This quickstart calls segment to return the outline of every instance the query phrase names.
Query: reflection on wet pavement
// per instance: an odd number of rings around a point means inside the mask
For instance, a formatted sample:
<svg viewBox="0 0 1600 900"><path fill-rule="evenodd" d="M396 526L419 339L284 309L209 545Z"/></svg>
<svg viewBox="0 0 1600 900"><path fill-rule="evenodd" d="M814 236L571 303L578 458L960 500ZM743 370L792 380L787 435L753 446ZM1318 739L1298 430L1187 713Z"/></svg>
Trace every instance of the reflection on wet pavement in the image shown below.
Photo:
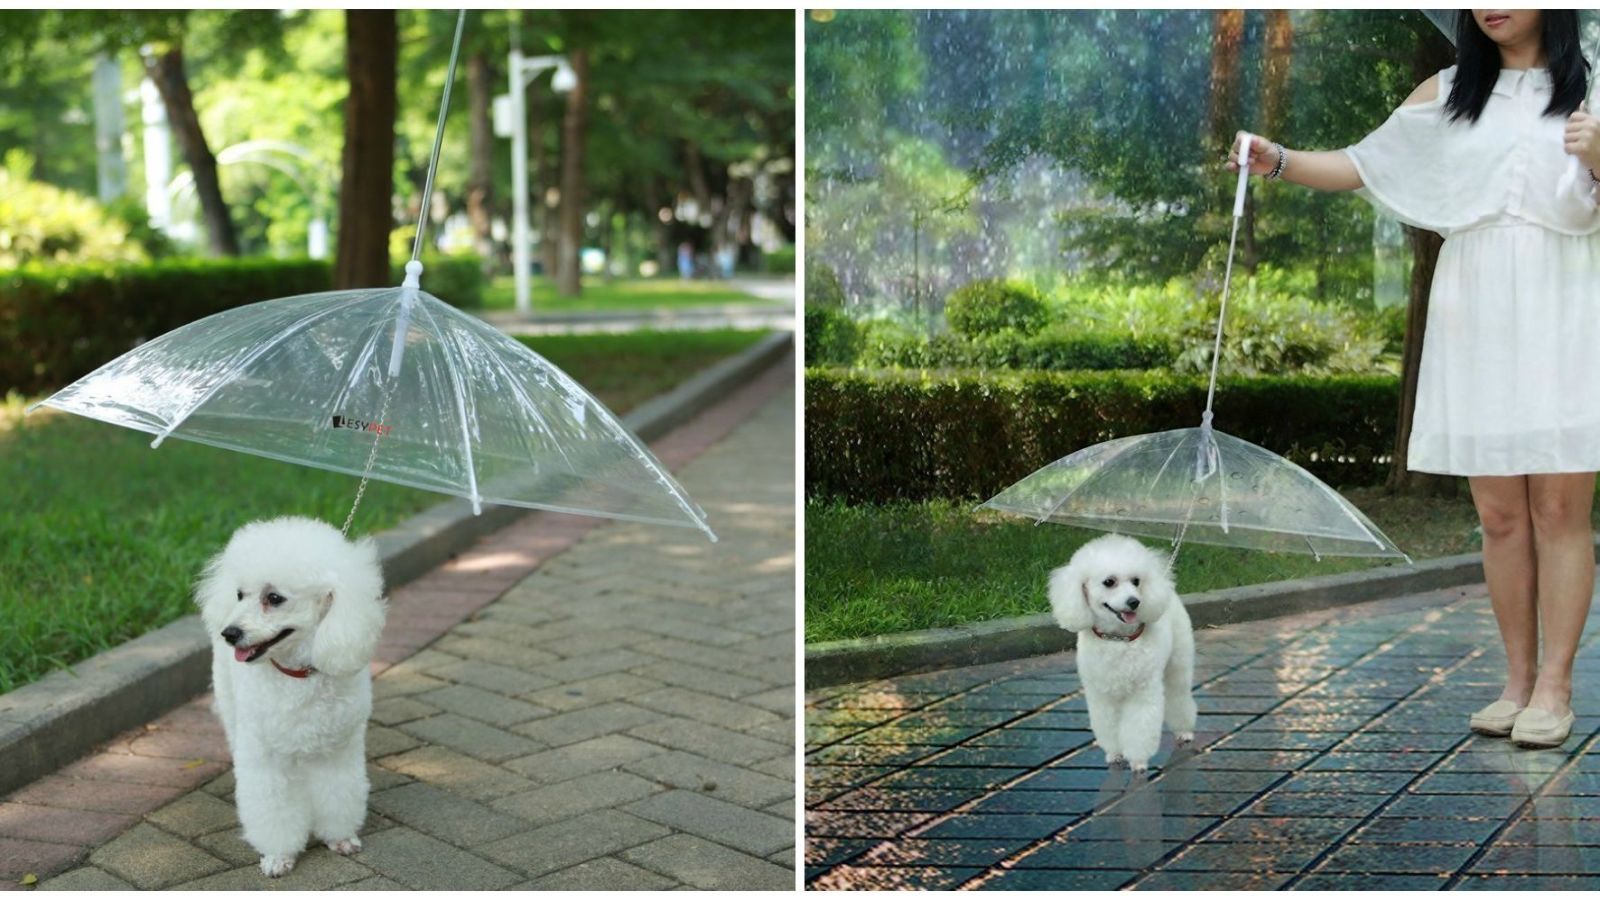
<svg viewBox="0 0 1600 900"><path fill-rule="evenodd" d="M1498 695L1503 659L1492 614L1481 585L1199 632L1196 693L1200 716L1196 745L1173 752L1169 734L1147 777L1107 768L1092 738L1070 653L812 691L807 702L807 884L811 888L1172 889L1560 889L1600 887L1600 700L1582 693L1600 671L1592 617L1575 673L1579 719L1563 748L1536 752L1469 732L1466 716Z"/></svg>

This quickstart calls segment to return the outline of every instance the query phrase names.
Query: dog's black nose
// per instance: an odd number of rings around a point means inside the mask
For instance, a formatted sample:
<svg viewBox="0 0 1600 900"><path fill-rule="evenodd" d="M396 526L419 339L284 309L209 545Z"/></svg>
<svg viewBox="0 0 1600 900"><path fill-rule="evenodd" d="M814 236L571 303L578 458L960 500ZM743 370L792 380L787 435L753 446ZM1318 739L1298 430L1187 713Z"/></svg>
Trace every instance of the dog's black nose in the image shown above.
<svg viewBox="0 0 1600 900"><path fill-rule="evenodd" d="M1133 610L1138 608L1140 604L1140 599L1136 597L1132 597L1127 600L1126 603L1129 610Z"/></svg>
<svg viewBox="0 0 1600 900"><path fill-rule="evenodd" d="M229 626L222 631L221 635L228 644L233 645L237 643L243 636L242 629L236 626Z"/></svg>

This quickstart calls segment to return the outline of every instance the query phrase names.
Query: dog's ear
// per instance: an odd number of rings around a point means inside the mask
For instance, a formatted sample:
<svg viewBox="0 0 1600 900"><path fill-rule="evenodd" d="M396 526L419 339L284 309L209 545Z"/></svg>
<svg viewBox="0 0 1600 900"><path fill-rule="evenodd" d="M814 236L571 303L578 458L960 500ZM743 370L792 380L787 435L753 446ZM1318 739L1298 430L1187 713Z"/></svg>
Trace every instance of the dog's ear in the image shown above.
<svg viewBox="0 0 1600 900"><path fill-rule="evenodd" d="M339 570L328 573L326 582L329 586L328 609L316 629L312 644L312 665L320 671L334 675L349 675L367 667L373 657L385 620L382 574L375 545L367 538L351 547L348 563Z"/></svg>
<svg viewBox="0 0 1600 900"><path fill-rule="evenodd" d="M1142 598L1141 613L1148 622L1158 621L1178 599L1169 556L1153 548L1145 547L1147 562L1146 569L1148 581L1140 592Z"/></svg>
<svg viewBox="0 0 1600 900"><path fill-rule="evenodd" d="M225 548L213 556L205 565L195 588L194 599L208 632L218 631L228 615L228 611L237 599L237 588L227 576L224 564L226 553Z"/></svg>
<svg viewBox="0 0 1600 900"><path fill-rule="evenodd" d="M1053 570L1050 577L1048 593L1053 617L1062 628L1075 633L1093 627L1093 618L1088 601L1086 578L1081 566L1069 564Z"/></svg>

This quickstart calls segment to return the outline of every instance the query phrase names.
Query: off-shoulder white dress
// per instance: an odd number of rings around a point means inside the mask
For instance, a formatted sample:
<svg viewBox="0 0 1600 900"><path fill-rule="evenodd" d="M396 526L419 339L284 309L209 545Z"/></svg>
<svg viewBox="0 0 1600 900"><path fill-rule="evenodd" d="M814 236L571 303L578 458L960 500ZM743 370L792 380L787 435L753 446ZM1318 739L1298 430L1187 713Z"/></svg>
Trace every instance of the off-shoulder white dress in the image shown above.
<svg viewBox="0 0 1600 900"><path fill-rule="evenodd" d="M1442 70L1437 100L1398 108L1380 127L1344 152L1353 160L1365 186L1357 192L1406 223L1439 232L1445 238L1432 283L1408 459L1411 470L1455 475L1516 475L1600 470L1600 199L1586 170L1574 176L1563 146L1564 116L1543 116L1551 91L1547 69L1502 70L1479 121L1448 123L1444 110L1455 66Z"/></svg>

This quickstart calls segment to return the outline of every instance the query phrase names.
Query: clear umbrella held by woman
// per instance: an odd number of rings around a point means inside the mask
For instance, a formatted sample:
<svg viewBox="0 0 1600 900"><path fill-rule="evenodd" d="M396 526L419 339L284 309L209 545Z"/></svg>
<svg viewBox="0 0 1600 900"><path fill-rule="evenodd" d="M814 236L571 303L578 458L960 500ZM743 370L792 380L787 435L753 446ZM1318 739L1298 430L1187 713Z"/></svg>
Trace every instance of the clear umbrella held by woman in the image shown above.
<svg viewBox="0 0 1600 900"><path fill-rule="evenodd" d="M1507 655L1507 680L1499 698L1470 717L1471 729L1533 747L1558 747L1572 731L1572 669L1593 593L1595 565L1591 509L1600 457L1600 255L1600 122L1589 113L1591 80L1580 50L1577 13L1571 10L1474 10L1457 24L1458 62L1421 83L1390 117L1356 145L1333 151L1297 151L1267 140L1253 140L1246 165L1253 173L1327 191L1354 191L1409 225L1439 232L1444 239L1432 282L1408 456L1413 471L1467 476L1482 526L1486 582ZM1238 169L1237 149L1226 165Z"/></svg>

